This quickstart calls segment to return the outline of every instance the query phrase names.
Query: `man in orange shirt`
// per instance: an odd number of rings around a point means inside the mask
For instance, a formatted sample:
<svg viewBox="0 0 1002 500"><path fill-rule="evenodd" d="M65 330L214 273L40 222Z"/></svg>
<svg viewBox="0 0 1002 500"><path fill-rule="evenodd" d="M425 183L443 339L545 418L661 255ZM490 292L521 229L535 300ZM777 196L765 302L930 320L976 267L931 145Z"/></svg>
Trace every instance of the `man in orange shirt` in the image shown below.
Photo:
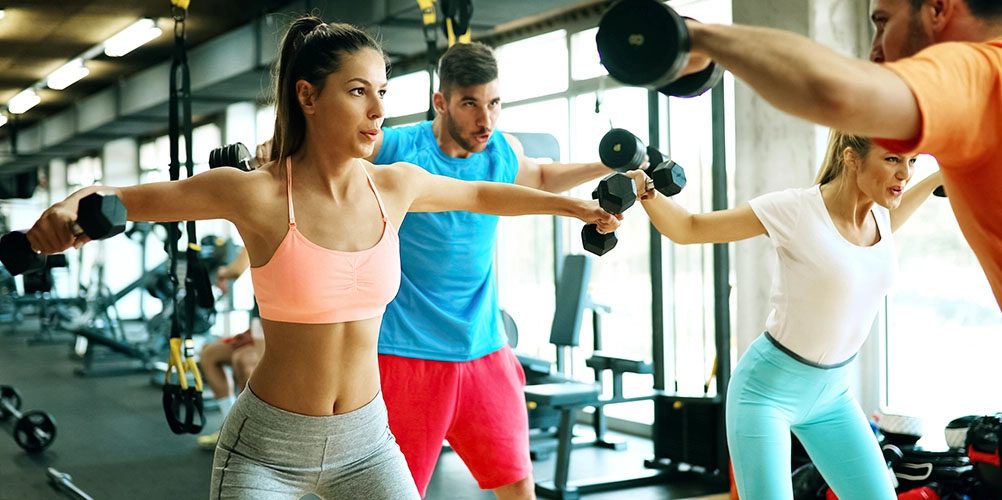
<svg viewBox="0 0 1002 500"><path fill-rule="evenodd" d="M874 137L879 145L899 153L922 152L936 156L943 174L945 187L961 229L983 267L996 298L1002 308L1002 0L871 0L871 18L877 28L871 58L882 65L850 58L794 33L760 27L713 25L686 20L692 41L692 52L687 74L706 67L708 57L725 67L778 109L814 122L854 134Z"/></svg>

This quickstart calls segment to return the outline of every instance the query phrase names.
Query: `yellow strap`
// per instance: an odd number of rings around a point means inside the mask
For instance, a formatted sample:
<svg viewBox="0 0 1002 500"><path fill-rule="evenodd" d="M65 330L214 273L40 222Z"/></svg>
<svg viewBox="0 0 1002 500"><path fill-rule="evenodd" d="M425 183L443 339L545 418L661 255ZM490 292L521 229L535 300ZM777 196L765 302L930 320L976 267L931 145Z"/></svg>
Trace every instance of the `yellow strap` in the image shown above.
<svg viewBox="0 0 1002 500"><path fill-rule="evenodd" d="M171 4L176 7L186 10L188 9L190 2L190 0L171 0Z"/></svg>
<svg viewBox="0 0 1002 500"><path fill-rule="evenodd" d="M178 376L178 383L183 390L188 388L187 378L185 368L185 363L182 359L181 352L181 338L170 338L170 351L167 369L165 375L165 385L169 385L172 372L176 372ZM196 377L197 383L200 383L200 377Z"/></svg>
<svg viewBox="0 0 1002 500"><path fill-rule="evenodd" d="M436 13L435 0L417 0L422 16L422 21L425 26L427 26L436 24Z"/></svg>
<svg viewBox="0 0 1002 500"><path fill-rule="evenodd" d="M448 46L451 47L457 43L471 43L472 39L471 33L473 30L469 29L464 33L457 35L454 32L453 24L451 18L446 18L446 27L448 38Z"/></svg>

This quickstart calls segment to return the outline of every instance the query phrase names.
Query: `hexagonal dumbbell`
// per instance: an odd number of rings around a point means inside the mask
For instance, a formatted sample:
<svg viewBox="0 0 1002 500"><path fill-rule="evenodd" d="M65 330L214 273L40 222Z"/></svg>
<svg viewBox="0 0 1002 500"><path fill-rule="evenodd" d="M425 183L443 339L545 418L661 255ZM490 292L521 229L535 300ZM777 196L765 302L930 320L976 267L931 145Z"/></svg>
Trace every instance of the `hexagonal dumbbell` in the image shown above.
<svg viewBox="0 0 1002 500"><path fill-rule="evenodd" d="M112 194L93 193L79 200L77 219L73 226L74 235L85 234L93 240L105 239L118 234L124 231L127 217L126 210L118 197ZM46 256L36 253L32 248L24 231L12 231L0 237L0 262L13 275L36 271L45 267Z"/></svg>
<svg viewBox="0 0 1002 500"><path fill-rule="evenodd" d="M684 169L679 165L670 159L661 162L655 166L645 170L648 176L652 179L655 190L666 196L673 196L682 191L686 184L686 179Z"/></svg>
<svg viewBox="0 0 1002 500"><path fill-rule="evenodd" d="M600 207L607 212L613 214L622 214L636 202L636 196L634 182L631 178L619 173L613 173L602 179L592 194L592 198L598 200ZM603 234L598 232L596 224L589 224L582 227L582 244L584 249L594 254L601 256L614 248L619 241L614 232Z"/></svg>

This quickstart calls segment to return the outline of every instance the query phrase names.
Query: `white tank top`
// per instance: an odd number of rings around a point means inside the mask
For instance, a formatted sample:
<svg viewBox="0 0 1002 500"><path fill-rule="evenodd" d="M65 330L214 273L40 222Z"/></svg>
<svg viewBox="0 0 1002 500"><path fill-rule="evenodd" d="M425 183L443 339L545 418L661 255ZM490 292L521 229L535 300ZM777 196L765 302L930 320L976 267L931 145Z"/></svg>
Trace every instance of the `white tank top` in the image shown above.
<svg viewBox="0 0 1002 500"><path fill-rule="evenodd" d="M875 245L865 247L849 242L837 230L824 203L819 185L808 188L790 189L761 196L749 201L750 206L765 227L778 255L778 266L773 280L766 329L782 346L809 362L824 365L839 364L853 357L866 339L878 310L896 275L897 263L888 209L875 204L871 210L881 238Z"/></svg>

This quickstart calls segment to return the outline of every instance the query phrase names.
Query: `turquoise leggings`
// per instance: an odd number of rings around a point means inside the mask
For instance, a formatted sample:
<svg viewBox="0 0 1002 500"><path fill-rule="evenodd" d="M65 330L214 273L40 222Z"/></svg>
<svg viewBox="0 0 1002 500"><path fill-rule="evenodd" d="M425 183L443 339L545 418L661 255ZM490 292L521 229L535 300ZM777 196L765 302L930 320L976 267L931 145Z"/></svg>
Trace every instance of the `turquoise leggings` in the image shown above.
<svg viewBox="0 0 1002 500"><path fill-rule="evenodd" d="M821 367L794 358L795 354L786 352L766 334L754 341L735 369L727 389L726 410L727 439L740 500L792 500L791 461L791 431L798 437L823 477L841 500L890 500L896 498L887 468L874 435L859 405L848 393L848 366Z"/></svg>

